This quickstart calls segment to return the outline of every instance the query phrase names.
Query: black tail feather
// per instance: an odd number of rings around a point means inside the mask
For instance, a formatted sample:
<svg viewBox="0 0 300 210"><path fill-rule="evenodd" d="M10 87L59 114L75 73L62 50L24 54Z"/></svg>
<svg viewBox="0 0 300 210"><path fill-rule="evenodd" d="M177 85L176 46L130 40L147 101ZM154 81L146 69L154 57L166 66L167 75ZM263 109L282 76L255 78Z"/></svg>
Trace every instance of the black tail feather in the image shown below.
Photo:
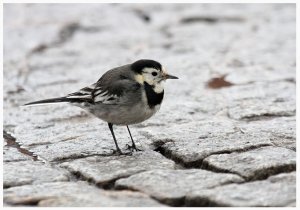
<svg viewBox="0 0 300 210"><path fill-rule="evenodd" d="M65 97L62 97L58 98L54 98L42 100L31 102L23 105L23 106L32 105L37 105L41 104L54 103L67 102L71 102L71 100Z"/></svg>

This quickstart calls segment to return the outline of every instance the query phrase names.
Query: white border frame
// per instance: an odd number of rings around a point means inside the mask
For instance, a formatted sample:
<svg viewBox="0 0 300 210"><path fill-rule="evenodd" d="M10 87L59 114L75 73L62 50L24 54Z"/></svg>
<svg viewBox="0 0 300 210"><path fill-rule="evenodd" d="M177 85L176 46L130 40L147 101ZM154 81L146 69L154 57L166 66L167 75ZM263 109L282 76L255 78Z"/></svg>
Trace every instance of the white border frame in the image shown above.
<svg viewBox="0 0 300 210"><path fill-rule="evenodd" d="M0 93L1 99L0 105L1 107L0 115L3 120L3 40L3 13L4 11L3 4L8 3L295 3L296 5L296 64L298 64L299 58L299 40L300 36L299 29L299 20L300 4L295 0L243 0L233 0L229 1L223 0L212 0L208 1L194 0L185 0L187 1L179 0L175 0L171 1L165 0L131 0L120 0L116 1L108 0L87 0L83 1L75 0L51 0L53 1L45 0L30 0L32 1L24 0L3 0L1 4L0 12L1 16L1 21L2 25L0 35L1 33L1 47L2 45L1 56L2 65L1 67L0 84L2 84ZM298 81L300 81L299 70L299 65L296 65L296 93L299 94L299 90L300 86ZM300 136L299 121L299 113L300 112L296 111L296 127L297 129L296 134L296 138ZM296 201L296 206L299 207L299 201L300 197L299 192L299 181L297 180L297 191L296 198L298 198ZM3 184L3 151L0 155L1 162L1 166L2 172L0 177ZM297 157L297 179L299 178L299 172L298 168L299 158L299 151L296 153ZM299 97L296 97L296 110L299 110ZM299 149L299 139L296 141L297 149ZM3 132L3 121L2 119L0 126ZM3 188L1 188L1 193L2 199L3 197ZM3 139L1 142L2 150L3 150ZM14 209L18 209L21 207L14 207ZM3 205L3 198L0 203ZM245 209L251 209L249 208L242 208ZM113 207L109 209L114 209ZM28 207L25 208L28 209Z"/></svg>

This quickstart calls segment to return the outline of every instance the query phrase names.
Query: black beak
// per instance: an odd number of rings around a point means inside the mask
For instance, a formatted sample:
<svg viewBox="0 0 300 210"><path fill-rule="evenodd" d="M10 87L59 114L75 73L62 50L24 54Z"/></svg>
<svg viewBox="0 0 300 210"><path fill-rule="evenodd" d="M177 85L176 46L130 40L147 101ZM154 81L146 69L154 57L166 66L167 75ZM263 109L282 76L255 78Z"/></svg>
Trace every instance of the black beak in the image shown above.
<svg viewBox="0 0 300 210"><path fill-rule="evenodd" d="M165 77L165 79L180 79L177 77L172 75L166 74Z"/></svg>

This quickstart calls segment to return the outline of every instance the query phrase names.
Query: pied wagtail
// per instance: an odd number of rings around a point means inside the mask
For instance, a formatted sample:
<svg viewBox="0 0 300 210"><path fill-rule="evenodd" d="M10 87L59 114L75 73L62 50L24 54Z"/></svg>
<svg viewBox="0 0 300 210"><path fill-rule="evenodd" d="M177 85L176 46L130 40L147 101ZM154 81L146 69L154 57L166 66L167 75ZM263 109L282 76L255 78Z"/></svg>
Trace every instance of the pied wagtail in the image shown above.
<svg viewBox="0 0 300 210"><path fill-rule="evenodd" d="M131 135L128 125L140 123L146 120L155 114L159 109L163 99L164 93L164 83L166 79L179 79L176 77L168 74L159 62L152 60L147 60L145 59L136 61L136 62L115 68L108 71L95 83L79 90L64 97L54 98L37 101L25 104L26 105L33 105L66 102L82 108L97 117L107 122L116 146L116 154L123 154L118 146L113 129L113 125L126 125L133 145L128 147L137 151L138 151Z"/></svg>

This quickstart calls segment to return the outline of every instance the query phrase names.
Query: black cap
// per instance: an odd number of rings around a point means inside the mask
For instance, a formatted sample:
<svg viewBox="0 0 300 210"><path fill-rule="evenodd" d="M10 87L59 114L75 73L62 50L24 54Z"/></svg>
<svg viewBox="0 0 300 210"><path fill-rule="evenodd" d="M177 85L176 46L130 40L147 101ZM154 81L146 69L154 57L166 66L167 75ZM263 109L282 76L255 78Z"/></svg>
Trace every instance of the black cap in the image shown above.
<svg viewBox="0 0 300 210"><path fill-rule="evenodd" d="M133 71L137 73L141 73L143 69L148 67L149 68L154 68L161 71L162 70L162 66L159 62L152 60L144 59L140 59L142 60L139 60L131 64L131 67Z"/></svg>

